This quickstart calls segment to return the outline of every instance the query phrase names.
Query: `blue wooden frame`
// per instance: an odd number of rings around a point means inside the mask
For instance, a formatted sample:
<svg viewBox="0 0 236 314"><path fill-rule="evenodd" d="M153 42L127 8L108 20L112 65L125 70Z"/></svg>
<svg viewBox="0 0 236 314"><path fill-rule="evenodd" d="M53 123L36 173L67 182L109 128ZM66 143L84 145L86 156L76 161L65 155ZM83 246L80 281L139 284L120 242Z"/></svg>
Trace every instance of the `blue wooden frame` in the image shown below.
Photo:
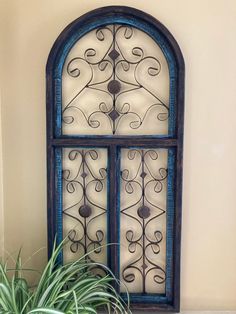
<svg viewBox="0 0 236 314"><path fill-rule="evenodd" d="M55 42L50 53L47 64L47 133L48 171L48 252L50 257L54 237L57 233L58 241L62 241L62 147L104 147L108 149L109 155L109 176L114 179L109 183L110 192L114 190L117 196L114 201L114 196L109 198L109 214L117 219L112 218L113 232L109 231L110 217L108 217L108 231L110 235L109 242L115 242L119 237L119 185L117 172L119 168L120 149L134 146L141 148L168 148L168 159L167 224L166 291L165 295L151 294L145 295L131 294L132 307L141 310L179 311L180 307L180 255L182 184L183 131L184 111L184 63L182 54L178 45L172 35L161 23L151 16L141 11L132 8L120 6L112 6L94 10L84 15L68 25ZM162 50L167 60L170 76L170 89L169 106L170 110L169 123L169 131L167 136L116 136L115 140L110 136L68 136L62 135L62 120L61 113L62 89L61 85L63 65L70 50L79 39L90 31L108 24L122 24L135 27L145 32L156 41ZM117 247L108 249L108 263L115 275L119 277L119 251ZM64 259L61 254L60 261Z"/></svg>

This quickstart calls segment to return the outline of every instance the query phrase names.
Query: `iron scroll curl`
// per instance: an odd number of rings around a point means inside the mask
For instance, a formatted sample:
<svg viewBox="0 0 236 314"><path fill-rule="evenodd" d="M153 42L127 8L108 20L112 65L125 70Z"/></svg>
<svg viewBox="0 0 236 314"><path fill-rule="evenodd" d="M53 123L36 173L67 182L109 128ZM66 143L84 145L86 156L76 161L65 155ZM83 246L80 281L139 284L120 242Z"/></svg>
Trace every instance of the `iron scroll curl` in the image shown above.
<svg viewBox="0 0 236 314"><path fill-rule="evenodd" d="M109 126L112 134L119 134L120 126L125 123L129 125L130 130L135 130L140 128L151 115L155 114L157 121L162 122L168 120L169 114L169 108L167 103L156 93L150 88L149 83L141 79L144 72L151 78L158 76L162 70L162 66L160 61L157 57L150 55L140 46L134 46L128 56L121 45L122 41L130 41L134 35L135 30L132 26L114 24L101 27L93 31L95 39L99 42L106 42L107 49L102 56L98 58L98 53L96 46L85 49L83 57L74 57L67 62L66 67L66 74L72 78L77 79L87 73L87 79L77 92L64 106L62 113L62 121L65 125L76 124L78 119L83 119L89 128L96 129L101 127L105 128ZM92 98L92 91L98 91L107 99L97 104L97 109L88 113L79 105L81 96L91 93ZM145 112L139 113L129 101L129 95L133 92L141 92L145 95L149 95L150 99L150 104L146 107ZM108 123L102 126L100 117L105 118ZM99 80L96 79L98 72L100 76ZM79 124L76 128L79 130Z"/></svg>

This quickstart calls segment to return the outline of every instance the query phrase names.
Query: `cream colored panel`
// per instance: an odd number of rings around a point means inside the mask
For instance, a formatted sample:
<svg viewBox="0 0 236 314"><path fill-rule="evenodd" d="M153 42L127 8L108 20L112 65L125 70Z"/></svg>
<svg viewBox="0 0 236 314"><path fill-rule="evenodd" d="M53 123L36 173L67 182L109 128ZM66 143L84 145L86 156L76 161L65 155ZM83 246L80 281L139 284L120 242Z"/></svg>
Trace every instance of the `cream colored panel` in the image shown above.
<svg viewBox="0 0 236 314"><path fill-rule="evenodd" d="M119 134L124 135L141 135L156 134L163 135L168 134L169 94L169 72L166 60L161 50L154 40L145 33L135 28L117 25L109 25L105 27L89 32L74 45L66 59L63 71L62 84L62 121L63 135L78 135L82 134L99 135Z"/></svg>
<svg viewBox="0 0 236 314"><path fill-rule="evenodd" d="M64 251L64 262L68 262L76 259L89 252L93 251L89 256L90 259L98 262L106 263L106 248L102 247L106 242L107 236L107 227L106 223L107 219L107 165L107 149L99 149L65 148L63 151L63 228L64 236L68 235L70 240Z"/></svg>
<svg viewBox="0 0 236 314"><path fill-rule="evenodd" d="M120 241L121 245L120 262L120 269L121 279L126 285L129 291L135 293L165 293L166 237L166 228L167 164L167 150L161 149L123 149L121 155L121 222Z"/></svg>

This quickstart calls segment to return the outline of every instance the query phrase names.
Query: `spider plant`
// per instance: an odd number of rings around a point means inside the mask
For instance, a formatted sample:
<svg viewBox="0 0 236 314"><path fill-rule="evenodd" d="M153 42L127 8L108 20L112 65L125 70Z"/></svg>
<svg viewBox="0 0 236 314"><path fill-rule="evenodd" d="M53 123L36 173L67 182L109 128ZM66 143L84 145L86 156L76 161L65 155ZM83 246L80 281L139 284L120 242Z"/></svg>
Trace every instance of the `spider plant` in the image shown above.
<svg viewBox="0 0 236 314"><path fill-rule="evenodd" d="M113 283L119 284L118 281L107 267L101 264L91 262L84 256L78 260L64 265L57 265L58 258L64 244L64 241L56 247L55 241L52 255L46 266L41 274L37 287L32 289L23 275L27 269L23 268L21 260L21 252L19 252L15 265L13 275L9 277L9 270L6 264L0 263L0 314L29 314L33 313L64 314L96 314L99 309L103 309L108 313L131 313L128 306L124 302L113 287ZM95 267L99 267L105 270L106 275L102 277L97 276L92 270Z"/></svg>

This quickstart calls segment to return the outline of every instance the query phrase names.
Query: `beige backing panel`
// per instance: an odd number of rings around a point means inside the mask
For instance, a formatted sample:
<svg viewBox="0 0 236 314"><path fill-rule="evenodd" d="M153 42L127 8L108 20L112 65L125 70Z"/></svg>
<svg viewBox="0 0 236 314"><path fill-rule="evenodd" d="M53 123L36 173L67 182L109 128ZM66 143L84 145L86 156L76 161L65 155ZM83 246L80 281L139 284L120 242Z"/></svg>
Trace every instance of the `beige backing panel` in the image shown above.
<svg viewBox="0 0 236 314"><path fill-rule="evenodd" d="M97 1L91 0L0 0L0 14L2 38L1 47L1 86L2 109L1 114L2 124L4 202L5 248L11 252L16 252L22 244L25 258L31 255L39 248L47 245L46 210L46 122L45 99L45 67L48 54L54 41L62 30L72 21L84 13L97 7L114 4L129 5L143 10L159 19L172 33L182 49L186 65L186 103L184 169L181 292L181 305L183 310L236 310L236 299L235 295L236 283L236 196L235 189L236 159L236 129L235 125L236 109L236 42L235 38L236 22L236 0L144 0L122 0L118 1L104 0ZM46 261L46 249L27 264L37 268L42 267Z"/></svg>
<svg viewBox="0 0 236 314"><path fill-rule="evenodd" d="M63 252L64 262L74 261L79 258L84 254L90 253L88 258L99 263L107 264L106 252L108 247L105 247L107 240L107 201L108 197L107 192L107 170L108 166L107 149L91 148L83 149L79 148L63 148L63 229L64 237L68 236L69 242L66 246Z"/></svg>
<svg viewBox="0 0 236 314"><path fill-rule="evenodd" d="M166 59L160 48L151 37L136 28L119 25L107 25L106 27L94 30L85 35L77 41L70 51L64 63L62 78L62 128L65 135L85 134L94 135L109 135L113 134L120 135L168 135L169 95L169 71ZM109 85L114 80L120 84L120 91L114 95L109 92ZM119 55L114 60L110 57L110 53L114 51ZM115 120L111 118L110 114L116 112Z"/></svg>
<svg viewBox="0 0 236 314"><path fill-rule="evenodd" d="M166 225L167 181L168 174L167 165L167 160L168 150L162 149L134 149L121 149L120 205L120 278L125 284L130 292L135 293L165 293L166 265Z"/></svg>
<svg viewBox="0 0 236 314"><path fill-rule="evenodd" d="M3 171L2 152L2 141L0 141L0 261L4 256L4 219L3 200L3 196L4 198L3 189ZM2 139L2 126L1 115L0 118L0 139ZM0 90L0 113L1 111L1 88Z"/></svg>
<svg viewBox="0 0 236 314"><path fill-rule="evenodd" d="M2 159L3 155L2 148L2 118L1 114L2 108L2 90L1 92L2 86L3 74L1 70L0 72L0 259L3 258L4 254L4 220L3 199L3 176ZM4 34L3 26L4 24L4 19L0 19L0 40L1 44L3 42ZM2 59L1 57L3 53L3 47L4 46L0 45L0 71L1 69L2 63ZM2 11L3 7L0 2L0 12Z"/></svg>

